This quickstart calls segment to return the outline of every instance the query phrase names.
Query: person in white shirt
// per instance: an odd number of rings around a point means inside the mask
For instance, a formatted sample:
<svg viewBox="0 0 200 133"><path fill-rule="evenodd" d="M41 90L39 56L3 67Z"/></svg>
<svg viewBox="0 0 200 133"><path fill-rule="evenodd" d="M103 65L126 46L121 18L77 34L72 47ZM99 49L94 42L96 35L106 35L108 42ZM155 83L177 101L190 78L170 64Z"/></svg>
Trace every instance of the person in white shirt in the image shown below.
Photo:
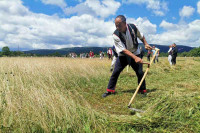
<svg viewBox="0 0 200 133"><path fill-rule="evenodd" d="M171 66L172 64L172 45L169 46L168 55L168 60Z"/></svg>
<svg viewBox="0 0 200 133"><path fill-rule="evenodd" d="M138 83L140 82L144 74L142 64L143 62L140 56L140 50L138 46L138 43L137 38L139 38L144 44L146 49L150 50L152 48L147 42L144 36L139 31L135 25L133 24L127 24L126 22L126 18L122 15L120 15L116 17L115 22L116 29L113 35L115 49L116 49L118 55L115 66L114 70L110 78L108 85L107 90L102 96L102 97L106 97L110 95L115 93L115 89L118 78L122 70L129 64L133 69L135 71L138 78ZM144 80L140 88L139 92L146 94L146 87L145 80Z"/></svg>
<svg viewBox="0 0 200 133"><path fill-rule="evenodd" d="M112 61L112 54L113 52L111 48L109 48L108 52L107 50L108 59L111 59Z"/></svg>
<svg viewBox="0 0 200 133"><path fill-rule="evenodd" d="M156 55L153 62L154 62L154 64L156 59L158 63L159 50L157 53L156 52L156 49L158 49L154 46L153 45L152 52L152 58L155 54L155 53L157 54Z"/></svg>

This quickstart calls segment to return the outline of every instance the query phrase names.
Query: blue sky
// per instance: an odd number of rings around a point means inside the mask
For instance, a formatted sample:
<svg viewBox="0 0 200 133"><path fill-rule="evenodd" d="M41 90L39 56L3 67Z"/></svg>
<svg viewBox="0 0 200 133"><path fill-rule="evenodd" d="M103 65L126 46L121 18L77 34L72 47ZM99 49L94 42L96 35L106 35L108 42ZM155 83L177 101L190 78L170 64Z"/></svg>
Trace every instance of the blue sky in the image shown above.
<svg viewBox="0 0 200 133"><path fill-rule="evenodd" d="M166 12L164 16L158 16L152 13L153 12L149 9L145 8L145 4L130 4L126 3L121 0L115 0L121 3L121 5L119 9L117 10L116 14L116 15L113 15L110 16L105 20L112 19L117 15L120 14L122 14L128 17L136 18L141 17L146 17L153 23L158 25L163 21L161 20L165 20L172 23L177 23L179 22L181 18L179 14L179 12L183 7L184 6L190 6L196 9L197 11L197 5L196 7L197 1L195 0L184 0L180 2L180 0L169 0L164 2L166 2L169 9ZM37 0L32 1L28 0L23 0L23 5L27 6L30 10L36 13L42 13L50 15L57 14L61 17L68 18L77 14L69 15L69 16L64 13L61 8L55 5L46 5L41 2L43 1ZM200 19L200 15L196 12L193 12L195 13L186 19L184 19L185 22L189 22L194 20L198 18L199 19ZM77 0L65 0L68 6L76 6L80 2ZM162 31L162 28L158 28L158 31Z"/></svg>
<svg viewBox="0 0 200 133"><path fill-rule="evenodd" d="M20 46L21 50L40 49L56 49L68 47L74 47L78 46L82 47L87 46L112 46L113 44L112 34L115 29L114 23L114 19L117 15L122 14L126 16L129 23L134 23L145 36L148 42L162 45L169 45L175 42L179 45L183 45L195 47L200 46L200 1L196 0L120 0L14 0L16 1L0 0L0 48L4 46L8 46L13 50Z"/></svg>

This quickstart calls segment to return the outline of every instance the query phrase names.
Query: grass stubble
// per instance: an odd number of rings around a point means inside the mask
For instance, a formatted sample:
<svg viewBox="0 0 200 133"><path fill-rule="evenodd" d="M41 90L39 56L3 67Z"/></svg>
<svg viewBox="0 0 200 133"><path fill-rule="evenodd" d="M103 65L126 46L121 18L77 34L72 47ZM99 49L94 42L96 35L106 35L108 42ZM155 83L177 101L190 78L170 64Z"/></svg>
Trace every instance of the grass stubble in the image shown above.
<svg viewBox="0 0 200 133"><path fill-rule="evenodd" d="M58 58L50 58L45 57L41 58L0 58L0 65L0 131L3 132L200 132L200 65L199 58L177 58L177 66L170 66L167 61L167 58L161 57L158 63L152 65L146 79L148 94L146 97L138 94L131 107L142 109L146 113L135 113L128 110L127 105L134 92L137 87L137 78L133 70L130 67L128 73L126 68L119 77L116 89L117 94L102 99L101 95L105 92L111 74L109 71L111 61L106 59L102 60L98 59L80 59ZM147 66L143 66L145 71Z"/></svg>

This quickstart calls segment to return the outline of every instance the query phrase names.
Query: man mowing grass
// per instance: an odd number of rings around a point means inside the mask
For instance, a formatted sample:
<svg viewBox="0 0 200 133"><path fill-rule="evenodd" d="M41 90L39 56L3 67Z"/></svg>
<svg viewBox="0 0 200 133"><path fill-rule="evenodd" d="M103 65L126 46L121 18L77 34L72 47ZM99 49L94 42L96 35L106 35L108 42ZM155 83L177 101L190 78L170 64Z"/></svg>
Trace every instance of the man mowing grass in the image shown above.
<svg viewBox="0 0 200 133"><path fill-rule="evenodd" d="M142 65L143 61L142 61L140 53L140 49L138 48L138 44L137 37L142 41L145 46L145 47L147 50L151 50L152 48L147 42L144 36L142 35L134 24L127 24L126 22L126 18L122 15L120 15L116 17L115 22L116 29L114 32L113 37L114 41L114 45L118 54L118 55L114 70L110 78L107 90L102 96L102 97L106 97L110 95L115 93L115 89L118 78L122 70L129 64L133 69L136 73L138 80L138 85L144 74ZM143 94L144 94L147 92L146 90L145 79L141 86L139 92Z"/></svg>

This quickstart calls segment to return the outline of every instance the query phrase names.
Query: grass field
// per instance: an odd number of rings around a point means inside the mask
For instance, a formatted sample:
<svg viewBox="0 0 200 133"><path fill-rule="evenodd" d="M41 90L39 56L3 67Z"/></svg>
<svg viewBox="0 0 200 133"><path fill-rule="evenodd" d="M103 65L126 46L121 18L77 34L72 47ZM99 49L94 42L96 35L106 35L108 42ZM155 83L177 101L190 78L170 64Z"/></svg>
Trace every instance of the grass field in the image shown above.
<svg viewBox="0 0 200 133"><path fill-rule="evenodd" d="M111 73L109 72L111 61L106 59L102 60L98 59L80 59L58 58L47 58L0 58L0 132L73 132L114 132L112 133L121 132L173 132L200 132L200 58L177 58L177 66L170 66L166 57L159 58L159 63L152 65L146 79L148 95L145 97L139 93L131 106L146 111L143 113L139 113L131 112L127 107L128 103L137 87L137 78L133 70L124 69L119 78L116 89L117 93L106 98L100 96L105 92ZM147 66L143 66L145 71Z"/></svg>

